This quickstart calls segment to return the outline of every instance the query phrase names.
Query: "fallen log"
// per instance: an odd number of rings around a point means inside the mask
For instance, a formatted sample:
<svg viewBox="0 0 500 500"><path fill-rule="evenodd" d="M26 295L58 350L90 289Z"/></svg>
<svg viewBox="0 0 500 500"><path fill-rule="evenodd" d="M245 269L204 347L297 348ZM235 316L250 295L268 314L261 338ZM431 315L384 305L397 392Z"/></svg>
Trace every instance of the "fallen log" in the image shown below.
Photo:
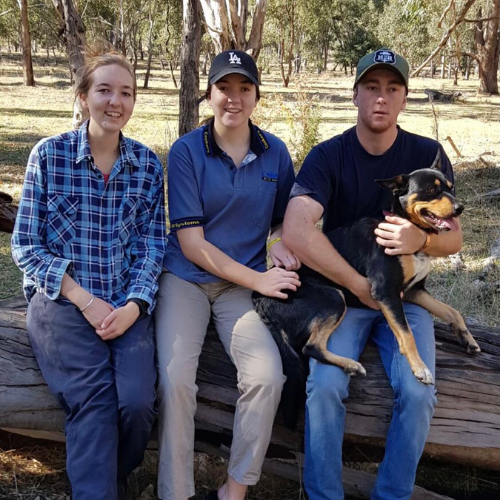
<svg viewBox="0 0 500 500"><path fill-rule="evenodd" d="M469 356L456 344L454 336L445 325L436 323L437 361L436 383L439 401L424 452L425 456L449 462L500 471L500 329L470 326L471 333L475 336L482 350L477 356ZM21 299L0 303L0 427L59 433L63 430L63 415L44 382L31 349L25 328L24 303ZM234 407L237 397L235 369L223 349L214 332L210 330L200 361L198 380L199 389L196 422L198 448L215 451L222 455L231 442ZM347 402L346 441L383 446L392 410L393 396L375 347L370 344L363 354L362 361L369 375L364 379L353 379L349 398ZM298 460L302 451L303 420L295 433L287 429L278 414L268 454L269 459L276 458ZM271 468L281 469L275 462ZM360 488L357 483L350 488Z"/></svg>

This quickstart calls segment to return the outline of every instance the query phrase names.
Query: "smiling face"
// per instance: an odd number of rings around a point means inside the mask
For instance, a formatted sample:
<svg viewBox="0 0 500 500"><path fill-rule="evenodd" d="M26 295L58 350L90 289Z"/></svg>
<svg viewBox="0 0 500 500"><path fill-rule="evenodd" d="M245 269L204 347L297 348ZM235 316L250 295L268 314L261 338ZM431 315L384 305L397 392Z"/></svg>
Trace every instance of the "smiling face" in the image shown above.
<svg viewBox="0 0 500 500"><path fill-rule="evenodd" d="M248 121L258 101L256 87L246 76L239 74L233 73L223 77L211 86L207 99L213 111L216 124L229 129L235 129L248 127Z"/></svg>
<svg viewBox="0 0 500 500"><path fill-rule="evenodd" d="M376 69L366 74L359 82L354 92L353 101L358 108L358 118L357 127L361 127L362 129L375 134L379 134L396 129L398 115L406 106L406 88L398 76L390 70L382 69Z"/></svg>
<svg viewBox="0 0 500 500"><path fill-rule="evenodd" d="M97 67L92 74L92 82L88 91L80 95L82 106L89 111L90 117L89 131L92 135L99 136L110 134L118 134L128 121L132 114L135 103L133 89L134 82L131 74L124 68L115 64Z"/></svg>

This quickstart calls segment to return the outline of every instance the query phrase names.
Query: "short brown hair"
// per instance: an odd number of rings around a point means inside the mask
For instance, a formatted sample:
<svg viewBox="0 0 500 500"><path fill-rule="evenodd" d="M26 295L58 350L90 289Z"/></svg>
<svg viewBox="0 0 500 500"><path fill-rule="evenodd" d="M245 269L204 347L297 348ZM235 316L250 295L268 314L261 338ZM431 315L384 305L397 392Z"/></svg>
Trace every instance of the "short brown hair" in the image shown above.
<svg viewBox="0 0 500 500"><path fill-rule="evenodd" d="M92 76L96 68L113 65L117 65L127 70L132 77L133 81L133 97L135 102L137 93L137 85L135 73L133 67L124 55L120 53L110 44L104 41L100 41L94 45L85 47L85 63L77 72L77 82L75 86L75 98L77 98L82 94L86 95L92 84Z"/></svg>

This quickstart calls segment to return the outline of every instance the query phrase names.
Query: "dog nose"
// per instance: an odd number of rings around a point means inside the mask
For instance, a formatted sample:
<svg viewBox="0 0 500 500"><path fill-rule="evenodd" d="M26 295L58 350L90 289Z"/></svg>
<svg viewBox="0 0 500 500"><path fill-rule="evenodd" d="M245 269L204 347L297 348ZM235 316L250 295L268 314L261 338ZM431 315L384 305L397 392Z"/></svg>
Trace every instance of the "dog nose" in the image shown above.
<svg viewBox="0 0 500 500"><path fill-rule="evenodd" d="M456 214L459 215L463 212L464 208L464 205L460 203L456 202L457 203L454 203L453 207Z"/></svg>

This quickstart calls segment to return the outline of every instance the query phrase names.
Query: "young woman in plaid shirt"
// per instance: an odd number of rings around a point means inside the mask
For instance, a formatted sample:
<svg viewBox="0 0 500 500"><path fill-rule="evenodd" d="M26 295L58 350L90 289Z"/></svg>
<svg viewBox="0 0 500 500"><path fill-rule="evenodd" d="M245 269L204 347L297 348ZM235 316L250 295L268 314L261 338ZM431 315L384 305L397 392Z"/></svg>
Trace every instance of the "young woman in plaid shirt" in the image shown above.
<svg viewBox="0 0 500 500"><path fill-rule="evenodd" d="M76 93L91 118L78 130L41 140L30 155L12 243L13 257L24 274L24 292L29 303L27 317L28 334L43 375L66 415L67 470L73 492L73 500L114 500L126 498L127 476L141 463L155 416L155 390L154 339L151 314L164 252L165 228L163 170L160 161L150 149L120 133L133 113L137 89L133 68L122 54L100 52L87 58Z"/></svg>

